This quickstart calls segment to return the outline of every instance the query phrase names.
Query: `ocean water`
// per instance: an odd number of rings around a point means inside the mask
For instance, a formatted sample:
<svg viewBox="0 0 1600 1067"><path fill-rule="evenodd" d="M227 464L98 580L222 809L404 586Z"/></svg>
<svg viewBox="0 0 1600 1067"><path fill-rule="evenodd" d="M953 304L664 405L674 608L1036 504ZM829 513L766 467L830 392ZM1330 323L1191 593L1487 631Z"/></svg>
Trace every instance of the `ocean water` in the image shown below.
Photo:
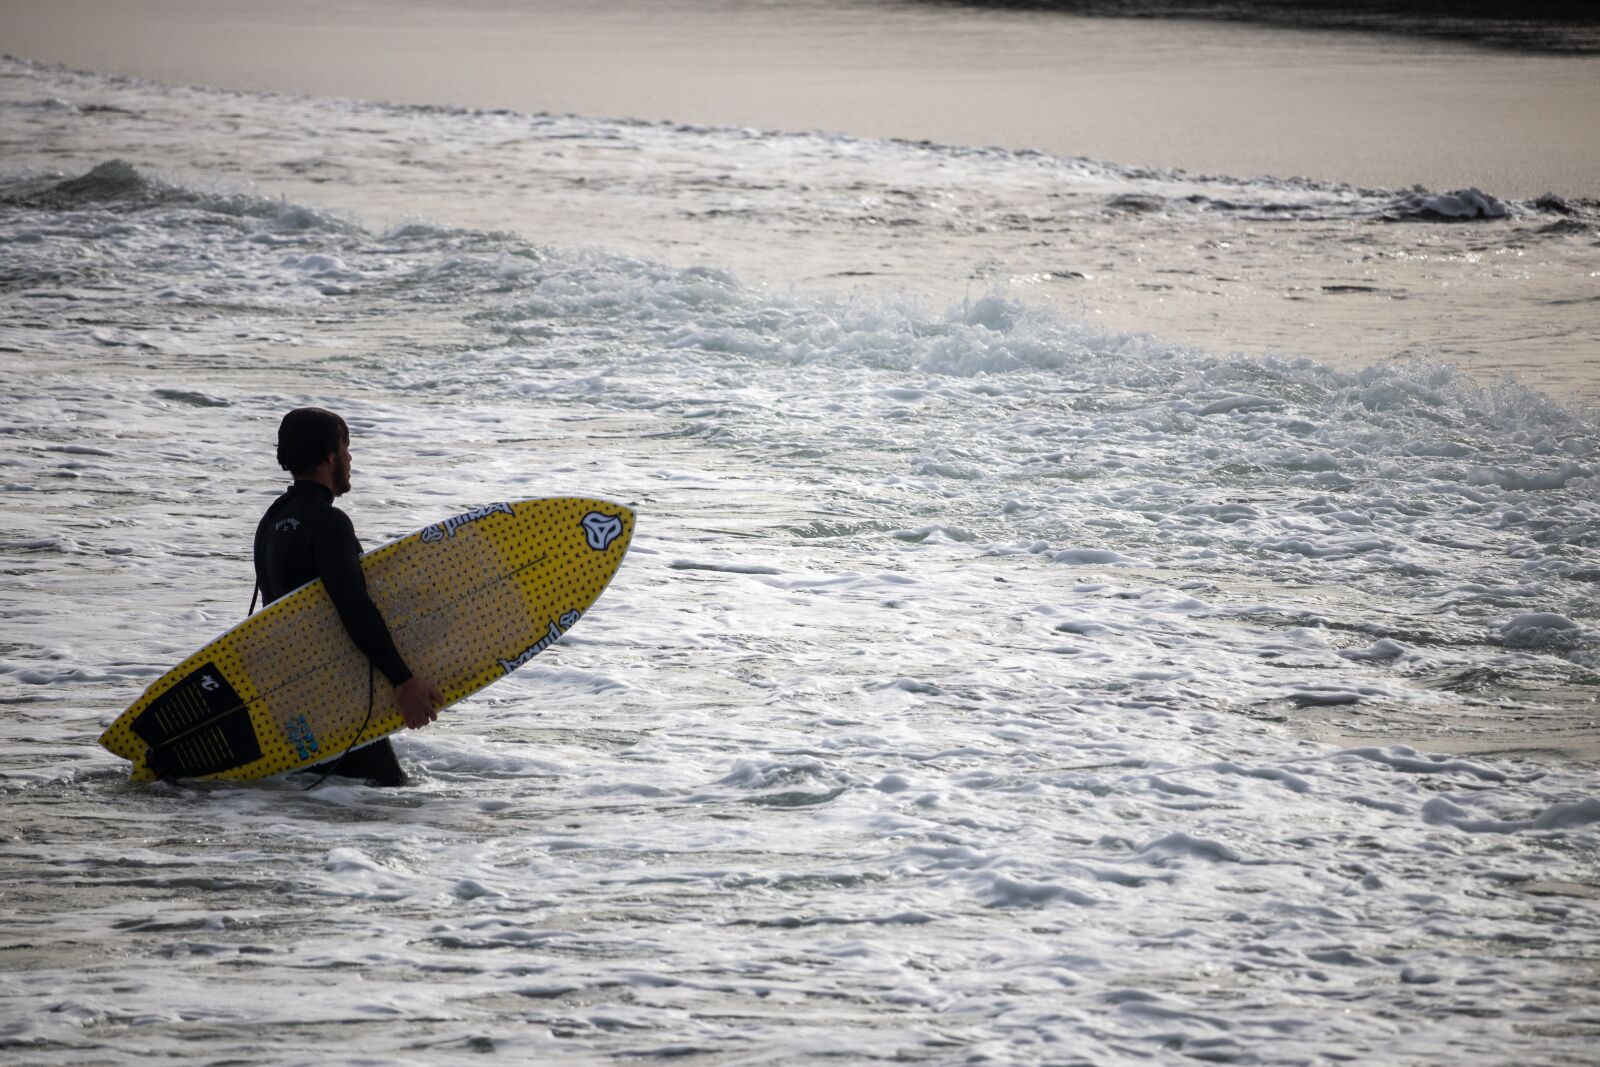
<svg viewBox="0 0 1600 1067"><path fill-rule="evenodd" d="M1162 0L356 0L140 0L10 0L0 7L0 49L32 59L177 83L438 105L902 138L952 145L989 145L1211 175L1304 177L1383 188L1477 186L1499 197L1600 197L1600 142L1592 135L1600 102L1600 17L1572 2L1518 3L1218 0L1202 5ZM1084 17L1077 13L1149 15L1182 8L1193 18ZM1363 26L1400 32L1353 32L1328 26Z"/></svg>
<svg viewBox="0 0 1600 1067"><path fill-rule="evenodd" d="M1516 259L1569 285L1594 254L1594 206L1274 181L1211 180L1005 151L178 88L6 60L0 64L0 379L4 517L0 647L0 1047L8 1064L124 1063L150 1056L247 1064L673 1059L694 1063L1589 1062L1600 1027L1600 804L1592 764L1600 658L1600 422L1582 399L1587 318L1494 278ZM334 406L352 423L355 489L345 504L369 545L489 499L585 492L634 504L640 520L630 560L580 627L531 666L399 741L416 784L390 792L342 782L135 786L93 738L147 683L246 611L250 529L283 480L270 461L277 417L303 402ZM1200 232L1255 245L1262 273L1320 278L1316 307L1335 303L1337 250L1364 244L1363 285L1381 287L1444 244L1451 277L1554 325L1538 370L1568 384L1555 394L1430 360L1229 353L1112 326L1031 293L1103 269L1055 250L1037 279L1014 269L1051 219L1005 218L1028 195L1047 196L1112 258ZM895 282L921 260L934 272L984 246L1000 264L942 300ZM611 247L565 241L560 218L594 209L582 226L660 218L655 256L635 225ZM1458 295L1447 307L1497 351L1505 320ZM1173 294L1204 288L1203 271L1166 264ZM838 260L856 264L832 286L803 284Z"/></svg>

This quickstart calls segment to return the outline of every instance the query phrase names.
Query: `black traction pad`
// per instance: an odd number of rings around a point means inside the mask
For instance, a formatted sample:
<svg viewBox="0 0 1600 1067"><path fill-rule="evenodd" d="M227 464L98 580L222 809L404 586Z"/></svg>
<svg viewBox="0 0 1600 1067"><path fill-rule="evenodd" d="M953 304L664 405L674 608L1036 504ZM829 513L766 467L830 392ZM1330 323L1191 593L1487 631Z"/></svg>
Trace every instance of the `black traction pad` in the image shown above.
<svg viewBox="0 0 1600 1067"><path fill-rule="evenodd" d="M188 731L241 706L242 702L234 688L212 662L208 662L197 668L179 682L157 698L134 719L131 729L150 746L159 746Z"/></svg>
<svg viewBox="0 0 1600 1067"><path fill-rule="evenodd" d="M146 754L146 760L158 778L194 777L226 770L253 762L261 757L262 752L247 708L241 706L166 744L152 747Z"/></svg>
<svg viewBox="0 0 1600 1067"><path fill-rule="evenodd" d="M259 759L262 752L247 710L234 688L213 663L207 662L151 702L132 722L132 731L151 746L145 758L157 775L164 778L202 775L232 768Z"/></svg>

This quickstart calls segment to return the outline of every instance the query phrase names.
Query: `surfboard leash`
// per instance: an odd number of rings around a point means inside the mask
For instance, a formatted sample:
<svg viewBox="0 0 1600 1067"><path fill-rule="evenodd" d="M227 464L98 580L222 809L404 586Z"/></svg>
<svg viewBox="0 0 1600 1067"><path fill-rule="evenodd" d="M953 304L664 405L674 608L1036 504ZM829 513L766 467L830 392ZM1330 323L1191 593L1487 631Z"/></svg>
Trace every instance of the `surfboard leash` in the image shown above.
<svg viewBox="0 0 1600 1067"><path fill-rule="evenodd" d="M324 771L318 779L305 787L303 791L308 791L319 786L338 770L343 761L351 752L369 724L372 716L375 700L375 668L369 658L369 687L367 711L362 723L343 752L335 759L328 763L328 770Z"/></svg>
<svg viewBox="0 0 1600 1067"><path fill-rule="evenodd" d="M369 686L367 710L362 723L343 752L338 757L327 764L328 768L317 780L304 787L303 791L308 791L321 785L335 772L352 750L370 723L375 703L375 687L374 666L369 658ZM252 596L247 616L253 615L260 590L259 581L253 589Z"/></svg>

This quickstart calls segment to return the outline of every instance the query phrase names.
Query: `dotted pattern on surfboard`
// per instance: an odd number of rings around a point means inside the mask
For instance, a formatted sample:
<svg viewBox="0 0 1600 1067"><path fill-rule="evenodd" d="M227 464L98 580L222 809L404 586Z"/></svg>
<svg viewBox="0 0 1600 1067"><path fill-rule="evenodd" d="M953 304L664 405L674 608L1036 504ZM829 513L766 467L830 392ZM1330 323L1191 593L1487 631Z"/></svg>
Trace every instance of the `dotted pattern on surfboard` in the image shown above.
<svg viewBox="0 0 1600 1067"><path fill-rule="evenodd" d="M613 577L631 541L635 516L624 506L592 498L552 498L485 505L443 521L365 554L361 560L368 586L412 672L433 679L451 704L510 672L550 646L585 613ZM386 678L373 674L373 713L367 727L368 662L349 638L319 580L283 597L193 654L149 687L102 735L101 744L132 762L135 781L157 777L146 756L186 777L254 778L283 772L337 756L349 746L378 738L402 726Z"/></svg>

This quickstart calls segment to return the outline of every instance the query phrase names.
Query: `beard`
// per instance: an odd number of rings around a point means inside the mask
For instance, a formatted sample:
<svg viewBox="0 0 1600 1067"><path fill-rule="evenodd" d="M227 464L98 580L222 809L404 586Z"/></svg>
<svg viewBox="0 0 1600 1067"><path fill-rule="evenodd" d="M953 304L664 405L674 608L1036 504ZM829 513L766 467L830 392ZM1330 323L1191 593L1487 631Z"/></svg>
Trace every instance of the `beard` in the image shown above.
<svg viewBox="0 0 1600 1067"><path fill-rule="evenodd" d="M349 492L351 488L351 467L349 462L341 459L336 459L333 472L334 490L334 496L341 496Z"/></svg>

